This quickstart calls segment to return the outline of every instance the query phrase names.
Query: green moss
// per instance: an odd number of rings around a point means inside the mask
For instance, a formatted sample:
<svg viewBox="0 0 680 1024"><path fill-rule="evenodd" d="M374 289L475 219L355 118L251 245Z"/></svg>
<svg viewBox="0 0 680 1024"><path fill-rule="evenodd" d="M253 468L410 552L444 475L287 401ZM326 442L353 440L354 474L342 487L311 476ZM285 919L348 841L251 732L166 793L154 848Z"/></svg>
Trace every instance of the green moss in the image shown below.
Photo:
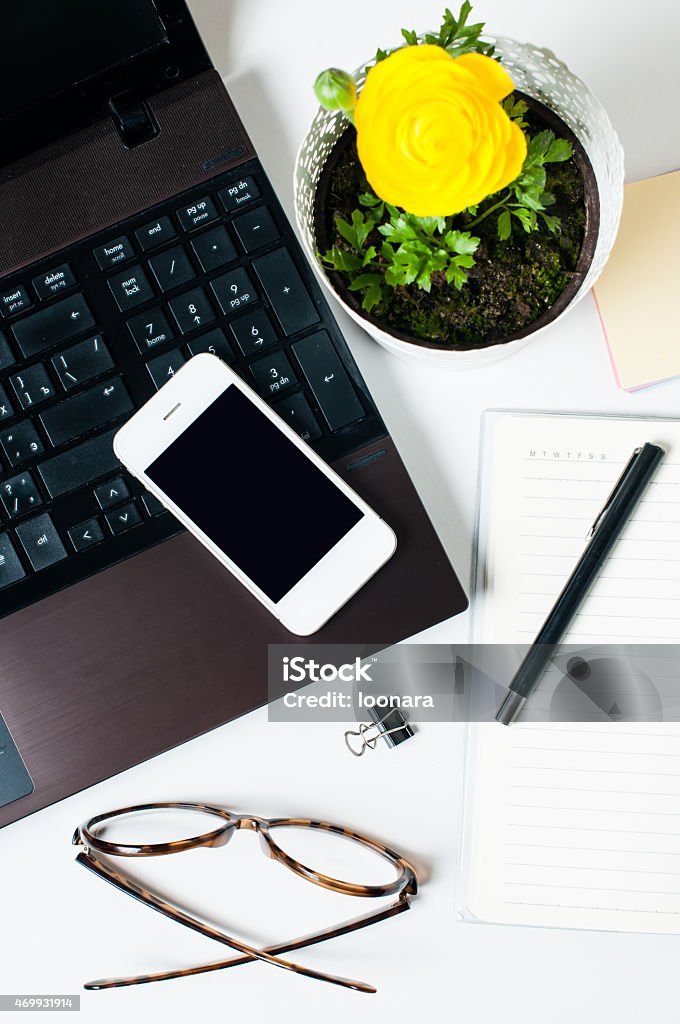
<svg viewBox="0 0 680 1024"><path fill-rule="evenodd" d="M467 284L459 291L446 284L443 275L434 275L430 294L414 287L389 290L388 299L373 309L373 316L388 328L435 343L470 348L505 339L528 326L552 305L565 289L576 268L583 244L586 222L583 180L574 158L566 162L547 165L547 190L555 195L555 205L548 211L561 219L561 229L558 235L551 235L545 227L529 235L516 225L508 242L498 240L495 217L489 217L473 230L482 239ZM338 216L351 220L351 211L359 207L358 196L369 189L352 137L331 175L325 220L328 245L323 248L346 245L333 226ZM535 111L527 116L530 134L543 130L547 125ZM466 217L462 214L459 228L466 229ZM376 234L374 241L378 246L382 239Z"/></svg>

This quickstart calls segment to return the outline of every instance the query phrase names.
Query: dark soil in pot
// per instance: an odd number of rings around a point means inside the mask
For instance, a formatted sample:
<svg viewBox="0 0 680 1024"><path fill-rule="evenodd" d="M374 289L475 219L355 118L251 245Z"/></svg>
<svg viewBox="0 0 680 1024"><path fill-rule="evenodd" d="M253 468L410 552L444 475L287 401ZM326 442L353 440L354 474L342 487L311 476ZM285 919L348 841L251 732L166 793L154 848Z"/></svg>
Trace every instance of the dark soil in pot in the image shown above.
<svg viewBox="0 0 680 1024"><path fill-rule="evenodd" d="M499 242L495 217L491 216L472 229L481 240L467 284L459 291L434 276L430 294L413 287L391 289L388 299L368 313L361 308L361 296L350 291L341 273L327 272L335 290L359 315L400 339L439 349L474 349L521 338L554 320L567 306L580 287L593 258L599 225L599 198L595 177L588 157L576 137L554 113L534 99L516 91L515 95L530 106L526 117L530 136L547 128L572 143L575 152L569 161L547 165L547 188L557 200L548 212L561 218L561 231L555 236L545 227L529 235L516 226L509 241ZM346 245L334 227L337 216L350 220L352 211L360 206L357 196L370 190L357 155L355 130L349 126L333 149L322 172L315 195L315 232L318 251ZM455 226L464 231L468 227L463 217ZM377 233L369 241L379 246L382 239Z"/></svg>

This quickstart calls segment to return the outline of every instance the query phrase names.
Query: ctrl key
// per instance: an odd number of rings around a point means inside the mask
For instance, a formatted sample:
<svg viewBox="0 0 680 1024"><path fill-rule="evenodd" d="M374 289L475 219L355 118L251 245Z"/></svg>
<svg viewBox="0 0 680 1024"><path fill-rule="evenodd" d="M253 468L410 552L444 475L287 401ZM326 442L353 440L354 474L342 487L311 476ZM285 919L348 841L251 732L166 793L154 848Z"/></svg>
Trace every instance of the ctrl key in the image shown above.
<svg viewBox="0 0 680 1024"><path fill-rule="evenodd" d="M17 555L9 535L5 533L0 533L0 590L27 576Z"/></svg>
<svg viewBox="0 0 680 1024"><path fill-rule="evenodd" d="M49 514L45 513L26 522L17 527L16 531L34 570L39 571L67 557L67 553Z"/></svg>

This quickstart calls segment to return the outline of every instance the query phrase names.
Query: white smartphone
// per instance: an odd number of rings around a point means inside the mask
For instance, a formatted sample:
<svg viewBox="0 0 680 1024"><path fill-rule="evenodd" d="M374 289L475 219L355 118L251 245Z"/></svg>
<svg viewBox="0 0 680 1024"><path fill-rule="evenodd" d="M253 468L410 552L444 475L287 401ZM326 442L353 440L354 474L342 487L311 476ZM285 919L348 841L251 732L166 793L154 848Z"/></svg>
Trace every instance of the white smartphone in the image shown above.
<svg viewBox="0 0 680 1024"><path fill-rule="evenodd" d="M391 557L397 545L394 532L268 405L216 356L201 353L188 361L115 435L113 445L116 456L243 585L294 634L309 635L317 631Z"/></svg>

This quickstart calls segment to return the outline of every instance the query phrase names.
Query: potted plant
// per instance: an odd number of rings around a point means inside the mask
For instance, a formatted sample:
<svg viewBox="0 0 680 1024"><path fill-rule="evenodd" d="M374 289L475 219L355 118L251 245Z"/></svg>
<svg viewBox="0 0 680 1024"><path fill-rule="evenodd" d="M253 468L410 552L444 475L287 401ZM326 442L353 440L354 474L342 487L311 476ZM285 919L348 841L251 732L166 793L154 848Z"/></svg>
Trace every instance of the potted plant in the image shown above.
<svg viewBox="0 0 680 1024"><path fill-rule="evenodd" d="M484 24L469 24L470 4L465 0L456 18L447 8L439 32L420 35L403 29L403 45L378 54L351 76L334 68L318 76L315 89L322 105L298 154L295 178L296 213L304 244L323 281L350 314L379 342L393 351L459 367L481 365L511 354L569 309L589 290L606 261L618 227L623 193L623 164L621 147L602 106L550 51L483 34Z"/></svg>

